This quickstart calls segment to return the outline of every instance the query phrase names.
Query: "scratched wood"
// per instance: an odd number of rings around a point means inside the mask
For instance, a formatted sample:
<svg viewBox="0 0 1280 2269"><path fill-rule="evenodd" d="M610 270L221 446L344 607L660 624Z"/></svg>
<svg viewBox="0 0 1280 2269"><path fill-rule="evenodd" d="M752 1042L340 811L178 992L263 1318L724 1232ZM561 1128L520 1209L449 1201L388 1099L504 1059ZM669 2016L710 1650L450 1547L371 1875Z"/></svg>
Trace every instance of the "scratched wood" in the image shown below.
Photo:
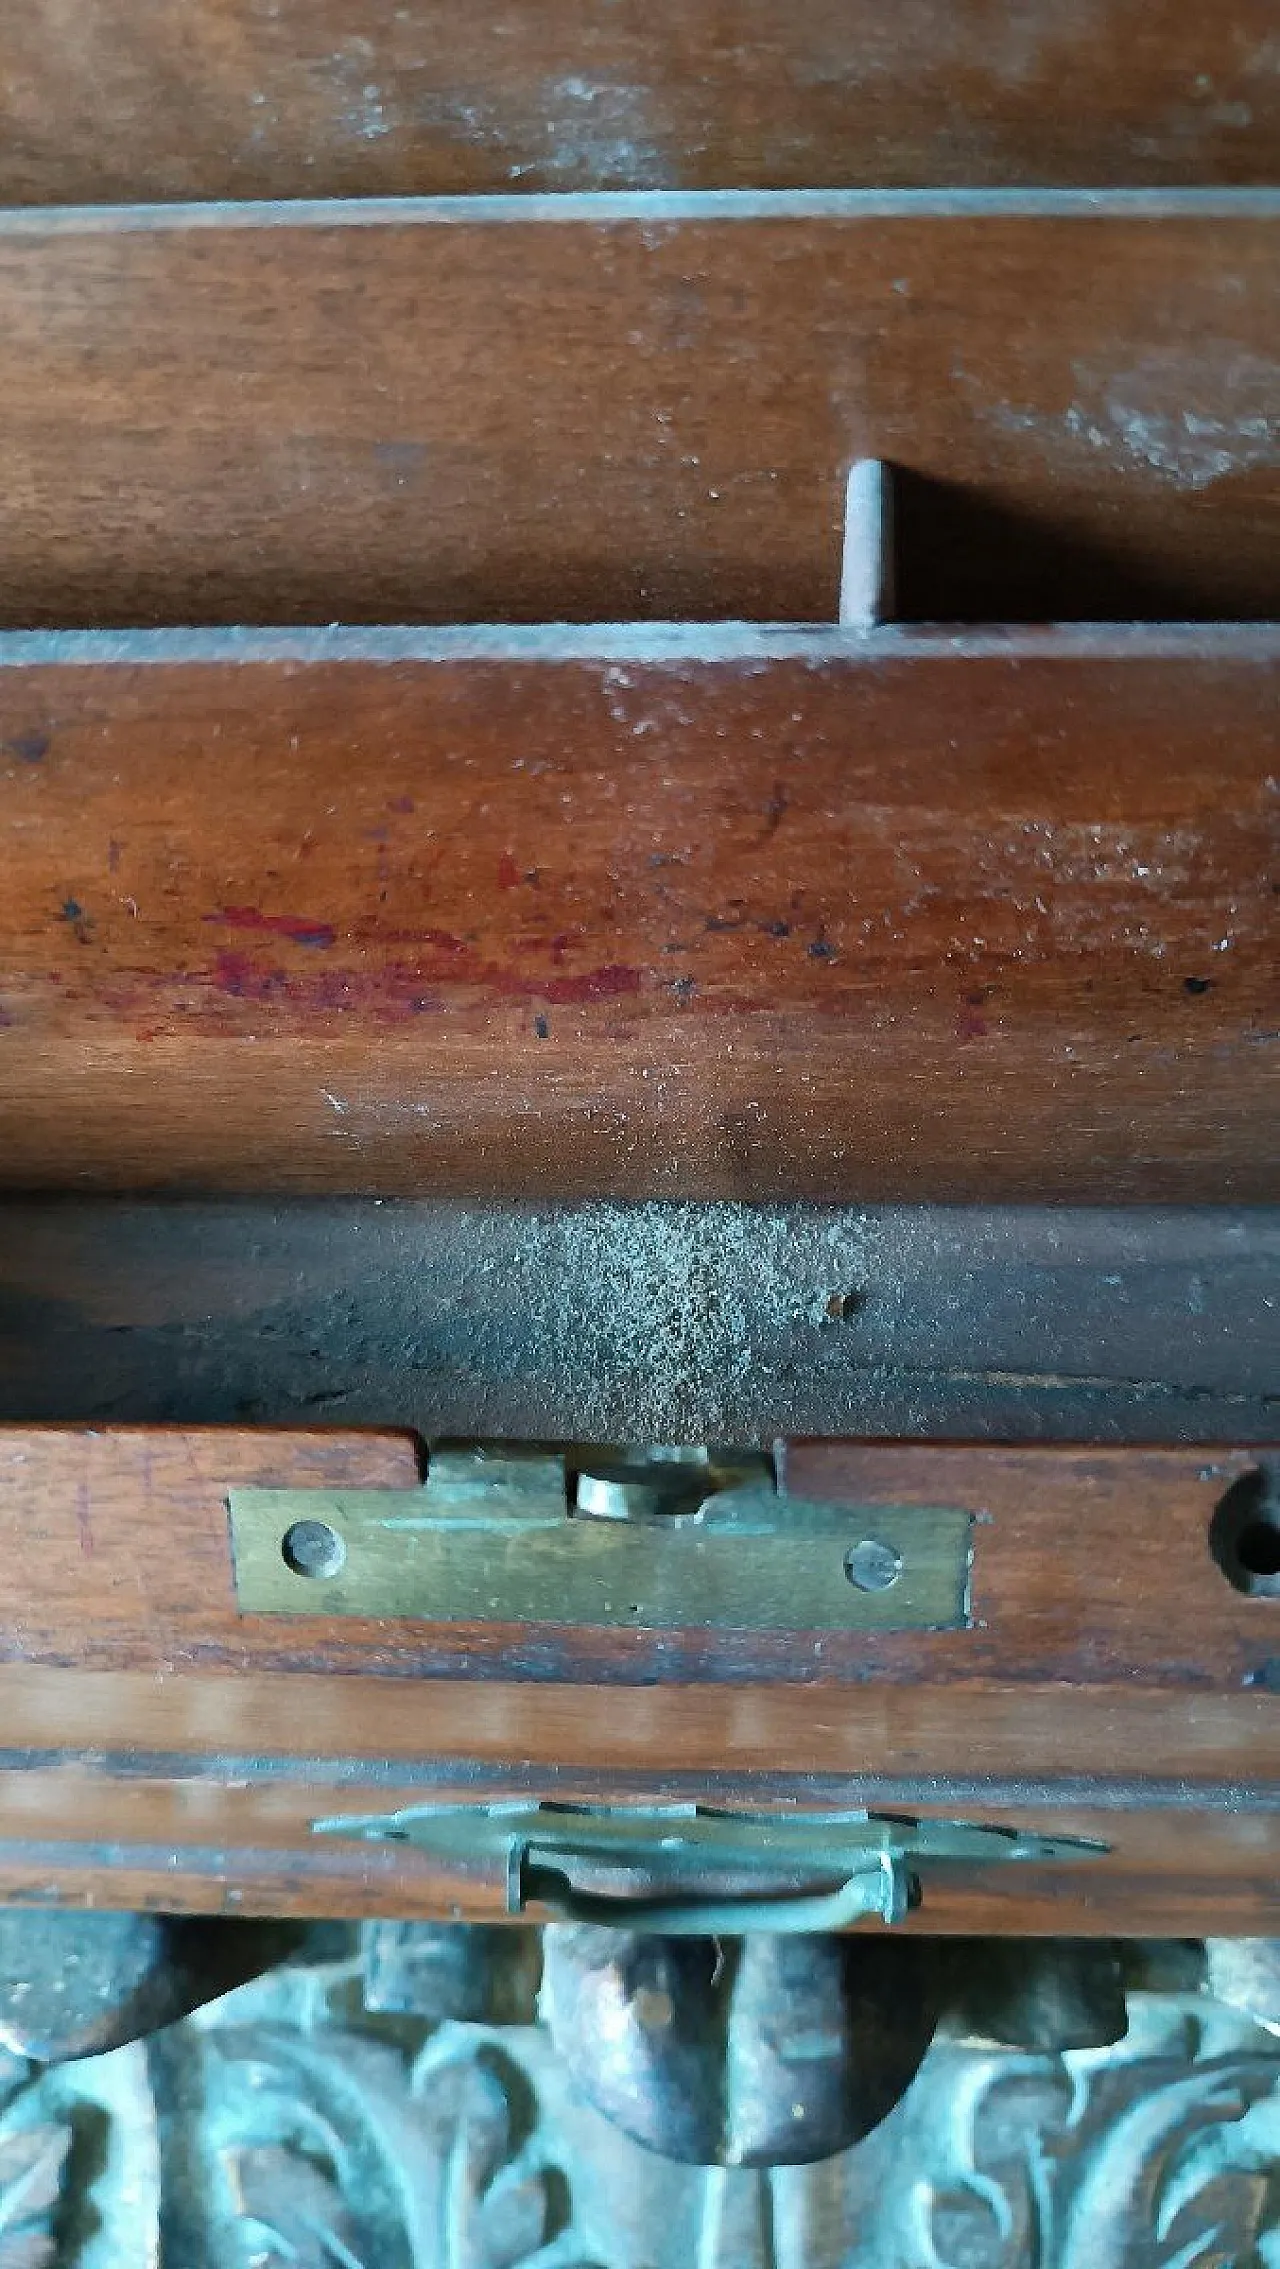
<svg viewBox="0 0 1280 2269"><path fill-rule="evenodd" d="M203 1187L535 1196L1259 1202L1276 1196L1275 796L1280 632L1238 630L875 637L749 632L465 639L363 636L9 643L0 647L0 1177L10 1186Z"/></svg>
<svg viewBox="0 0 1280 2269"><path fill-rule="evenodd" d="M450 1672L393 1623L329 1638L320 1624L302 1625L294 1664L233 1608L224 1493L232 1480L411 1487L419 1466L410 1437L239 1431L5 1429L0 1436L0 1897L29 1897L55 1880L62 1899L211 1911L493 1913L498 1886L485 1875L447 1874L417 1854L312 1839L311 1819L452 1795L557 1794L612 1801L677 1792L727 1802L877 1803L1098 1838L1110 1848L1099 1863L986 1879L953 1866L933 1881L925 1928L1197 1931L1263 1931L1276 1925L1280 1747L1274 1697L1239 1674L1252 1644L1264 1655L1280 1601L1239 1599L1213 1569L1204 1543L1208 1501L1243 1461L1215 1452L1040 1452L793 1444L787 1470L843 1493L912 1495L937 1487L983 1510L971 1634L935 1634L907 1684L902 1659L804 1665L808 1683L770 1684L756 1670L727 1685L688 1683L689 1665L665 1664L663 1684L600 1683L612 1666L585 1639L573 1663L544 1653L521 1684L509 1633L476 1631ZM1069 1681L1060 1638L1074 1616L1089 1647ZM1179 1634L1200 1636L1193 1673L1171 1659ZM978 1675L957 1674L953 1651L971 1637Z"/></svg>
<svg viewBox="0 0 1280 2269"><path fill-rule="evenodd" d="M1274 178L1280 115L1270 0L1237 0L1224 12L1172 0L1026 0L1014 10L974 0L931 0L897 11L868 0L740 0L730 12L701 0L508 0L501 8L461 10L448 1L312 0L306 8L264 8L249 0L81 0L72 39L58 0L27 0L0 24L0 197L10 202L461 191L969 183L1252 182Z"/></svg>
<svg viewBox="0 0 1280 2269"><path fill-rule="evenodd" d="M960 620L1280 616L1276 400L1280 350L1280 192L1059 196L825 195L680 201L323 204L10 214L0 219L0 365L7 475L0 491L0 621L11 624L835 617L844 477L852 459L874 455L901 465L899 603L906 615Z"/></svg>

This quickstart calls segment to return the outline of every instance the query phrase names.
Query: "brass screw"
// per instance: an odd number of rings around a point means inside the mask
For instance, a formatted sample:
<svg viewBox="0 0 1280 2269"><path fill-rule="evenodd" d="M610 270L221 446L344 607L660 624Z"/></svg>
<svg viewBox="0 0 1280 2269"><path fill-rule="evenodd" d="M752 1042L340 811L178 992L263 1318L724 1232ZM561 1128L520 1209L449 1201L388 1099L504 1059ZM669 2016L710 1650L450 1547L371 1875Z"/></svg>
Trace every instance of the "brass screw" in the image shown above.
<svg viewBox="0 0 1280 2269"><path fill-rule="evenodd" d="M892 1546L874 1538L865 1538L851 1548L845 1557L844 1565L847 1578L858 1589L871 1593L885 1591L897 1582L902 1572L903 1562L901 1554Z"/></svg>
<svg viewBox="0 0 1280 2269"><path fill-rule="evenodd" d="M305 1519L292 1523L283 1538L281 1548L283 1559L292 1572L301 1577L312 1579L328 1579L338 1574L346 1562L346 1546L338 1532L322 1520Z"/></svg>

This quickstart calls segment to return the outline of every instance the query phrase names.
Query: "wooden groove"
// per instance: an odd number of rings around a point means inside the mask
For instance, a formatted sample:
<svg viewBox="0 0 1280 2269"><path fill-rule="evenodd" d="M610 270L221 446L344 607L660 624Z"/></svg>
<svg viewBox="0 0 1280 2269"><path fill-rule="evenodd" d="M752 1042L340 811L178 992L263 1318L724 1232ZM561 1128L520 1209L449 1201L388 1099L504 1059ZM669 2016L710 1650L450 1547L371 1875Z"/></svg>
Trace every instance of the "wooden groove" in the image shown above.
<svg viewBox="0 0 1280 2269"><path fill-rule="evenodd" d="M44 668L155 671L187 666L274 665L295 670L342 664L386 668L398 664L593 665L624 668L734 666L745 672L775 663L797 666L949 662L1241 664L1274 665L1279 648L1280 625L1273 621L1103 620L1043 624L885 623L859 630L833 622L673 621L419 624L207 624L148 628L0 630L0 669L17 672Z"/></svg>
<svg viewBox="0 0 1280 2269"><path fill-rule="evenodd" d="M276 13L236 0L83 0L72 41L55 0L31 0L0 27L0 197L13 202L464 191L785 186L789 184L1251 182L1274 175L1278 116L1268 0L1236 0L1226 16L1175 0L1107 0L1083 9L1045 0L994 12L977 0L930 0L896 15L868 0L747 0L730 14L701 0L618 0L605 11L579 0L512 0L497 10L460 12L446 0L362 0L358 9L330 0Z"/></svg>
<svg viewBox="0 0 1280 2269"><path fill-rule="evenodd" d="M49 1198L0 1203L0 1421L412 1425L424 1436L771 1444L781 1433L997 1440L1264 1442L1275 1436L1280 1214L1265 1209L828 1207L478 1205L461 1201Z"/></svg>
<svg viewBox="0 0 1280 2269"><path fill-rule="evenodd" d="M279 198L16 204L0 205L0 237L39 240L58 235L184 234L198 232L385 228L388 224L428 229L466 223L494 225L724 222L747 225L765 220L1009 219L1144 220L1274 220L1280 203L1280 185L1052 186L1021 184L976 187L802 186L774 190L754 184L739 189L574 191Z"/></svg>
<svg viewBox="0 0 1280 2269"><path fill-rule="evenodd" d="M494 1769L514 1759L534 1771L573 1768L609 1787L611 1775L653 1776L655 1757L712 1788L722 1773L768 1775L802 1784L814 1775L942 1786L981 1779L1004 1783L1033 1779L1044 1792L1032 1808L1042 1810L1055 1779L1127 1788L1149 1775L1201 1793L1206 1806L1247 1767L1259 1784L1280 1780L1276 1699L1260 1689L1221 1694L1135 1686L916 1684L592 1684L563 1664L563 1681L505 1683L471 1676L419 1678L402 1653L397 1676L349 1669L256 1669L225 1633L211 1649L221 1666L209 1669L176 1642L164 1667L109 1670L11 1660L0 1665L0 1697L10 1742L35 1752L124 1750L305 1759L316 1753L367 1760L389 1775L398 1759L462 1759ZM365 1810L377 1808L366 1788L349 1792ZM322 1808L333 1809L327 1776Z"/></svg>
<svg viewBox="0 0 1280 2269"><path fill-rule="evenodd" d="M0 624L695 618L835 618L844 484L852 460L875 456L899 467L900 609L909 618L1280 616L1274 507L1280 302L1275 191L1180 195L792 196L232 206L12 213L0 229L0 378L6 402L6 480L0 505Z"/></svg>
<svg viewBox="0 0 1280 2269"><path fill-rule="evenodd" d="M1264 1202L1276 1195L1276 766L1280 630L962 639L793 632L774 650L708 632L705 659L678 637L654 659L565 659L554 638L417 661L268 659L174 659L143 641L47 663L29 640L0 672L0 1178L9 1186L213 1188L558 1197Z"/></svg>

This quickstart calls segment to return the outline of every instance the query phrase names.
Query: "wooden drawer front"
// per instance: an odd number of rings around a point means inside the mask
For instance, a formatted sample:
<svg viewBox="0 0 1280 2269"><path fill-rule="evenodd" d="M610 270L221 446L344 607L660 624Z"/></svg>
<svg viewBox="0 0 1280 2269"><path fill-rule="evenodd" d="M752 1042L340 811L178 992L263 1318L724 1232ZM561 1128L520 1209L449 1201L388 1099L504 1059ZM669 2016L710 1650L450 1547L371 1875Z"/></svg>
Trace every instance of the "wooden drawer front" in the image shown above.
<svg viewBox="0 0 1280 2269"><path fill-rule="evenodd" d="M312 1820L442 1799L556 1795L610 1803L688 1795L715 1804L865 1805L1102 1841L1098 1860L989 1873L956 1860L930 1876L928 1927L1178 1932L1275 1927L1280 1765L1273 1626L1280 1600L1235 1591L1209 1556L1212 1507L1256 1464L1252 1455L1207 1451L970 1450L862 1444L791 1445L786 1476L837 1501L968 1505L977 1522L969 1628L893 1635L683 1634L237 1616L226 1523L230 1485L413 1488L419 1466L409 1437L140 1429L5 1429L0 1438L1 1605L0 1889L21 1898L55 1875L66 1895L127 1904L163 1888L166 1905L302 1911L494 1911L502 1886L402 1849L312 1836Z"/></svg>

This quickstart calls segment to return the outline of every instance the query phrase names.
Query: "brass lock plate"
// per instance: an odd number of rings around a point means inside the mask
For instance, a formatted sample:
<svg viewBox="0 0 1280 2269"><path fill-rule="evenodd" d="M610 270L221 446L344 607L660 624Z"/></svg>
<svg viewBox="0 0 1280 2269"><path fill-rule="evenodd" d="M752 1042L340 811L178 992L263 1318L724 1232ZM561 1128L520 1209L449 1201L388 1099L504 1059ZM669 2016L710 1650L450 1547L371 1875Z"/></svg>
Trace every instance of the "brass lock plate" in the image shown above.
<svg viewBox="0 0 1280 2269"><path fill-rule="evenodd" d="M851 1508L784 1496L752 1472L726 1487L692 1486L686 1468L671 1477L631 1468L571 1471L562 1453L495 1456L474 1450L438 1458L421 1490L314 1491L232 1490L229 1500L236 1592L241 1613L652 1629L879 1631L963 1628L967 1622L972 1515L959 1508L897 1505Z"/></svg>

